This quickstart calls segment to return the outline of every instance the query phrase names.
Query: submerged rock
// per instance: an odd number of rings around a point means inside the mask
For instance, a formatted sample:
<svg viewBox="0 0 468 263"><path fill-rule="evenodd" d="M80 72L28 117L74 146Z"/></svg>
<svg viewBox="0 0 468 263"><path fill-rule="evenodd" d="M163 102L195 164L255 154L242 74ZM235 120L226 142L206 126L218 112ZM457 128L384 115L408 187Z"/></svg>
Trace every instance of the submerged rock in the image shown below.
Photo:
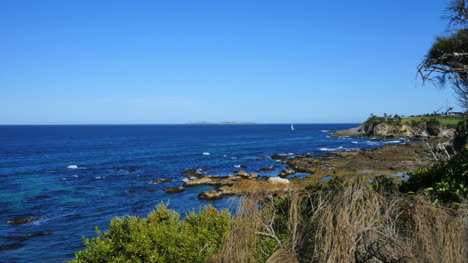
<svg viewBox="0 0 468 263"><path fill-rule="evenodd" d="M178 187L166 188L163 190L167 193L177 193L185 191L185 188L180 186Z"/></svg>
<svg viewBox="0 0 468 263"><path fill-rule="evenodd" d="M202 192L198 196L198 198L202 200L217 200L222 198L223 197L223 193L220 191L210 190Z"/></svg>
<svg viewBox="0 0 468 263"><path fill-rule="evenodd" d="M261 171L272 171L275 169L272 167L264 167L259 170Z"/></svg>
<svg viewBox="0 0 468 263"><path fill-rule="evenodd" d="M203 177L202 172L206 171L207 170L199 169L189 168L182 171L182 173L183 175L188 178L195 177L193 178L198 178Z"/></svg>
<svg viewBox="0 0 468 263"><path fill-rule="evenodd" d="M287 156L278 154L273 154L273 155L269 157L272 159L278 159L282 160L283 159L287 159Z"/></svg>
<svg viewBox="0 0 468 263"><path fill-rule="evenodd" d="M9 221L6 223L13 225L17 225L27 223L38 220L40 219L35 217L31 217L29 218L17 218Z"/></svg>
<svg viewBox="0 0 468 263"><path fill-rule="evenodd" d="M155 179L151 181L151 184L156 184L160 183L169 182L173 181L173 179Z"/></svg>

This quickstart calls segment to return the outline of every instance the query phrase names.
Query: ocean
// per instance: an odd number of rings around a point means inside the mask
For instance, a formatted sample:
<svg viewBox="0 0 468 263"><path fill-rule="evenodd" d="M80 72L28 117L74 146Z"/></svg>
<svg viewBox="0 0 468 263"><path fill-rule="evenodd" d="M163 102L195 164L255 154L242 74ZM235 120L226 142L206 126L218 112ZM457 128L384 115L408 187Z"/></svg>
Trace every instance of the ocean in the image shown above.
<svg viewBox="0 0 468 263"><path fill-rule="evenodd" d="M217 208L235 210L237 199L233 197L215 201L198 201L197 194L213 187L207 186L188 188L183 193L167 194L163 188L181 186L185 177L182 173L187 168L202 169L205 174L222 175L233 174L234 169L257 173L262 176L276 176L284 165L267 157L276 154L322 154L328 151L343 151L377 147L390 143L401 143L405 140L384 140L357 138L330 138L330 131L351 128L359 124L295 124L295 130L291 131L290 124L255 124L251 125L70 125L0 126L0 262L63 262L73 258L74 253L85 248L82 239L96 236L95 227L105 231L111 218L132 215L145 217L157 204L165 203L178 212L183 213L198 209L202 206L210 204ZM12 219L35 217L39 220L24 224L13 225L6 223ZM259 172L260 168L275 165L281 165L273 171ZM156 184L150 182L155 179L171 179L174 181ZM248 168L237 168L243 164Z"/></svg>

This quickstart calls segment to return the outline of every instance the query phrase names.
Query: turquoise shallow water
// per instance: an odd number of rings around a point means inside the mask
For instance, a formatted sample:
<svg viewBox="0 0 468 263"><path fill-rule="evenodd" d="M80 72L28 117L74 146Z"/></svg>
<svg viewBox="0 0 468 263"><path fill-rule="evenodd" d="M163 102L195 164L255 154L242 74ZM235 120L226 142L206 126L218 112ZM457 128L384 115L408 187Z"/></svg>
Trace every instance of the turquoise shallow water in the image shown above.
<svg viewBox="0 0 468 263"><path fill-rule="evenodd" d="M356 126L356 124L295 124L295 131L291 131L289 124L263 125L145 125L15 126L0 126L0 258L6 262L29 262L33 259L40 262L62 262L73 258L73 253L84 248L82 237L95 237L95 225L103 230L107 229L108 222L114 217L130 215L145 216L159 203L169 201L169 207L179 212L184 213L208 204L221 208L235 209L236 198L229 198L211 202L198 200L197 194L212 187L206 186L189 188L184 193L168 194L161 189L182 185L184 177L181 173L186 168L206 169L208 174L228 175L240 165L248 166L246 171L259 173L264 176L276 176L283 167L267 172L258 172L260 168L279 163L266 157L275 154L311 153L316 154L337 150L341 151L376 147L391 143L403 143L403 139L386 141L350 138L330 138L328 130L344 129ZM33 216L41 220L15 226L7 224L8 220ZM175 181L150 185L152 179L169 178Z"/></svg>

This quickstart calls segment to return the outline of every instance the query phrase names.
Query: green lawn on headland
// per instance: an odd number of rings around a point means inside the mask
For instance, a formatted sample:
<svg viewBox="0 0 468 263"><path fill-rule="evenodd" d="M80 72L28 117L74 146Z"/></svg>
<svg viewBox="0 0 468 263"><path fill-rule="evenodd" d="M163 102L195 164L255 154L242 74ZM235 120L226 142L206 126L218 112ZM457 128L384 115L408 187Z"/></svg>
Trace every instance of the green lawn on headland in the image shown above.
<svg viewBox="0 0 468 263"><path fill-rule="evenodd" d="M434 119L438 120L442 125L455 125L459 123L461 121L463 121L463 115L459 114L461 115L444 115L424 116L418 116L406 117L402 118L402 123L406 124L410 124L412 120L413 121L418 121Z"/></svg>

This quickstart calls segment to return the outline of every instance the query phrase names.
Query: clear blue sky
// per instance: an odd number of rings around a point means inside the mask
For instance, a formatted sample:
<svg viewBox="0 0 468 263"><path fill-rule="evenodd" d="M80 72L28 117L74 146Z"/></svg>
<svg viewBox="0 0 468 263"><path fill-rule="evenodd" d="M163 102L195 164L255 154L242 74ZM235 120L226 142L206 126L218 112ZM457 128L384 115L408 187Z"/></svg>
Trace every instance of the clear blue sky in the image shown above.
<svg viewBox="0 0 468 263"><path fill-rule="evenodd" d="M446 22L441 18L447 1L408 0L382 1L272 1L202 1L46 1L5 0L0 2L0 124L40 124L181 123L195 121L250 121L264 123L290 123L361 122L371 114L395 113L407 115L430 112L457 103L449 89L442 90L429 86L422 87L416 79L416 68L436 36L444 31Z"/></svg>

